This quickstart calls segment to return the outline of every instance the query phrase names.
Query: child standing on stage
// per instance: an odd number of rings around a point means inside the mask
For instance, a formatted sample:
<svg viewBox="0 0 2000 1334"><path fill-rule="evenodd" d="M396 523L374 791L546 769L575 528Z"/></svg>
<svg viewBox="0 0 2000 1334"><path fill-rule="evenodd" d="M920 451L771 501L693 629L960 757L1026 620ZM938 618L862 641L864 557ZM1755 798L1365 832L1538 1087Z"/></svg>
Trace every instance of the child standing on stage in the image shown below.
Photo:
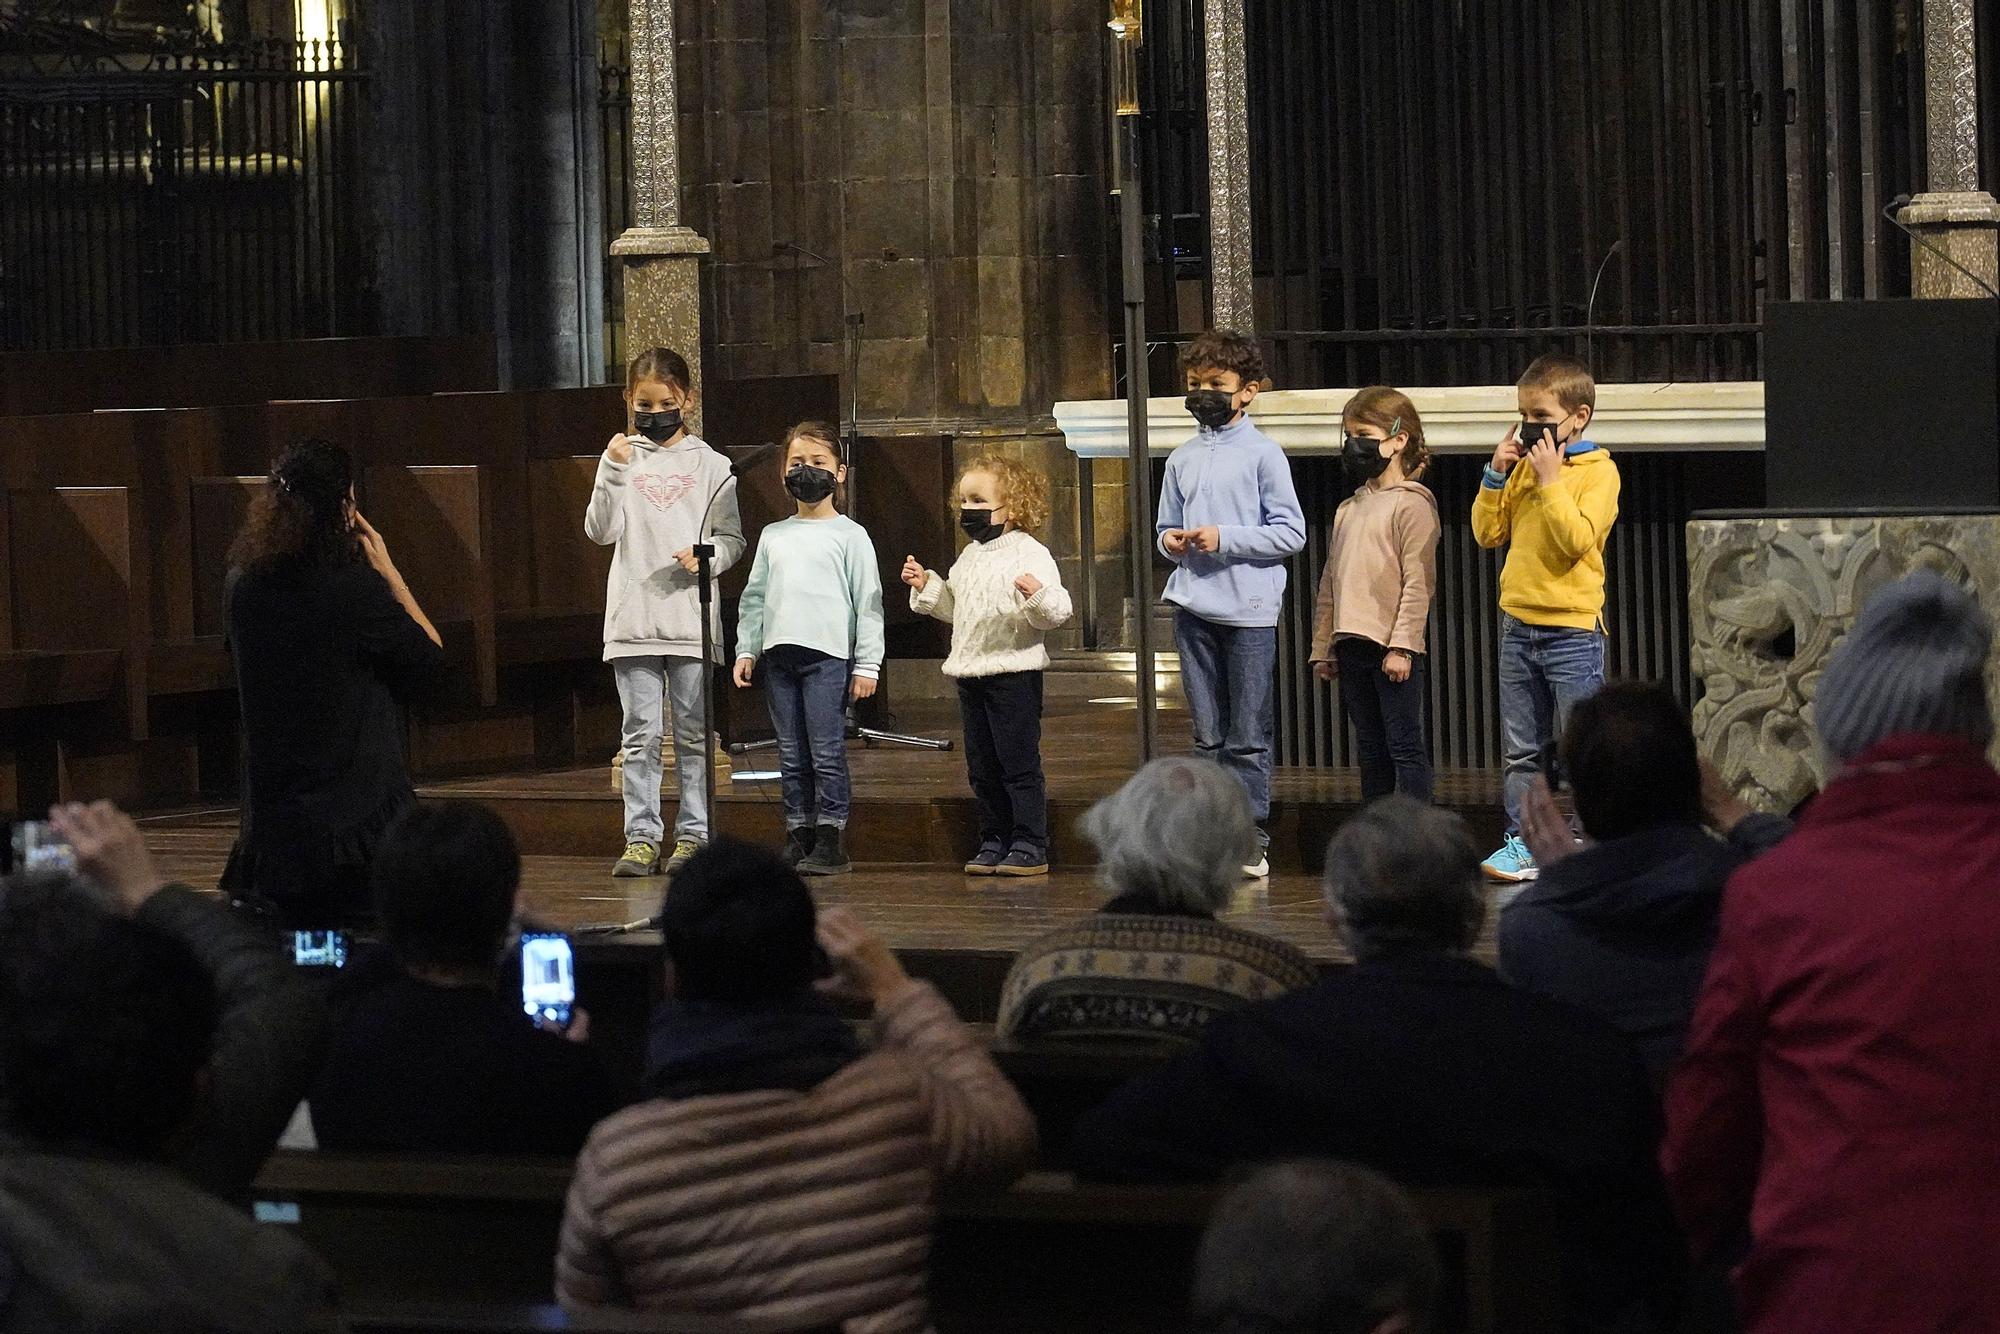
<svg viewBox="0 0 2000 1334"><path fill-rule="evenodd" d="M843 841L851 806L851 785L845 750L845 706L874 695L884 655L882 592L875 552L864 528L836 510L835 493L848 474L831 426L805 421L786 434L784 486L797 503L796 515L764 528L739 606L738 652L733 679L747 689L761 657L770 710L779 745L788 862L804 875L839 874L851 869Z"/></svg>
<svg viewBox="0 0 2000 1334"><path fill-rule="evenodd" d="M1244 869L1251 878L1267 876L1277 631L1287 580L1285 561L1306 546L1305 525L1284 451L1249 422L1247 411L1266 373L1256 341L1231 330L1215 330L1195 338L1182 356L1188 408L1200 430L1168 458L1157 514L1158 550L1177 565L1166 586L1165 601L1175 606L1174 630L1197 753L1222 763L1244 784L1257 826L1257 845Z"/></svg>
<svg viewBox="0 0 2000 1334"><path fill-rule="evenodd" d="M674 848L663 869L673 875L708 841L710 812L706 808L707 769L712 757L708 723L702 712L701 626L694 545L707 540L716 547L711 569L718 577L739 559L745 546L734 489L719 495L729 477L730 460L685 430L683 414L693 401L689 364L671 348L646 350L630 363L625 398L630 418L628 432L613 436L600 460L584 523L590 540L615 547L608 583L604 623L605 659L612 664L623 713L622 772L626 847L611 872L617 876L646 876L662 869L661 740L666 710L671 707L679 789ZM717 662L722 642L719 620L710 618Z"/></svg>
<svg viewBox="0 0 2000 1334"><path fill-rule="evenodd" d="M1039 749L1045 669L1050 661L1042 636L1067 621L1073 609L1052 555L1029 531L1045 526L1048 516L1047 481L1015 460L988 456L968 466L958 482L959 522L971 541L958 556L947 579L907 556L902 575L913 610L952 624L952 646L941 670L957 682L968 772L980 819L980 845L963 869L970 875L1036 876L1048 873L1047 793Z"/></svg>
<svg viewBox="0 0 2000 1334"><path fill-rule="evenodd" d="M1618 511L1620 476L1609 454L1584 436L1594 416L1595 384L1587 365L1572 356L1551 353L1532 362L1517 384L1520 423L1508 430L1488 466L1470 517L1476 542L1489 549L1512 543L1500 579L1501 636L1499 682L1504 761L1505 842L1482 866L1489 879L1514 883L1534 879L1539 871L1519 832L1524 798L1540 772L1541 756L1564 729L1572 707L1602 686L1605 675L1605 547Z"/></svg>
<svg viewBox="0 0 2000 1334"><path fill-rule="evenodd" d="M1343 468L1355 490L1336 510L1327 562L1319 585L1310 658L1320 680L1339 679L1341 698L1354 729L1363 797L1368 802L1397 791L1429 803L1433 796L1433 774L1424 721L1426 690L1426 641L1440 528L1436 497L1418 481L1430 463L1421 422L1411 399L1393 388L1380 385L1358 391L1343 408Z"/></svg>

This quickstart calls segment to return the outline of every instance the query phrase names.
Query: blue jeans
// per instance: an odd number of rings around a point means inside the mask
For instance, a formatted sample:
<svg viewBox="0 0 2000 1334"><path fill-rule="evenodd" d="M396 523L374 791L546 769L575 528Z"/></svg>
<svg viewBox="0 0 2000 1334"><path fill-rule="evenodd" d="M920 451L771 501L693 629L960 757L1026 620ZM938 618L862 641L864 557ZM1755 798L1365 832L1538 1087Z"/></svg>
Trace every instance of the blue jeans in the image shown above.
<svg viewBox="0 0 2000 1334"><path fill-rule="evenodd" d="M1519 833L1523 799L1541 770L1543 751L1558 740L1574 706L1600 689L1605 681L1605 636L1594 630L1529 625L1503 613L1499 665L1499 686L1505 772L1503 791L1508 834Z"/></svg>
<svg viewBox="0 0 2000 1334"><path fill-rule="evenodd" d="M845 749L845 709L851 672L851 661L793 645L778 645L764 655L765 687L779 751L783 806L788 830L825 824L845 829L851 808L851 785Z"/></svg>
<svg viewBox="0 0 2000 1334"><path fill-rule="evenodd" d="M1174 624L1183 688L1191 711L1195 752L1216 761L1235 774L1247 793L1254 818L1260 825L1269 819L1274 720L1277 631L1275 627L1232 627L1211 622L1183 609L1175 610Z"/></svg>
<svg viewBox="0 0 2000 1334"><path fill-rule="evenodd" d="M705 844L709 836L706 788L710 746L702 710L702 663L698 658L677 656L614 657L612 666L623 713L622 774L626 840L662 844L661 786L662 768L660 744L665 715L670 705L678 774L679 806L673 836Z"/></svg>

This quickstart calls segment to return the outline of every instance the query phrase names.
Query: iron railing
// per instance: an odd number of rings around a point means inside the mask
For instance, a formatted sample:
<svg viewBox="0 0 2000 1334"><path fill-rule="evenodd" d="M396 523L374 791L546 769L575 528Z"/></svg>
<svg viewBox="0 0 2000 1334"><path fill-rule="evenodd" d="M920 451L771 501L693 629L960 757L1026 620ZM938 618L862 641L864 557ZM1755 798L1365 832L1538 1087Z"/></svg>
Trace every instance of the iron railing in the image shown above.
<svg viewBox="0 0 2000 1334"><path fill-rule="evenodd" d="M15 58L0 75L0 348L48 349L304 338L368 333L367 250L360 176L361 70L340 42L270 41L180 52Z"/></svg>

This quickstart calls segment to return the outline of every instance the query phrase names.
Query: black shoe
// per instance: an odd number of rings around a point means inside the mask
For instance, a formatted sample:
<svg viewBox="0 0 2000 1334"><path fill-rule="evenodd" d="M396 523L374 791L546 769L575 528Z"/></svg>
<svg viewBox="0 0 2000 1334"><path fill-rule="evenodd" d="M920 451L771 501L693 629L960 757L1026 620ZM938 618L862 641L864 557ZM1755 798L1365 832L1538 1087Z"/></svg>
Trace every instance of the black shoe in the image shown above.
<svg viewBox="0 0 2000 1334"><path fill-rule="evenodd" d="M997 876L1030 877L1047 875L1049 870L1046 854L1039 850L1018 844L993 868Z"/></svg>
<svg viewBox="0 0 2000 1334"><path fill-rule="evenodd" d="M797 826L788 830L786 845L782 855L786 865L795 869L813 850L815 838L813 828L809 826Z"/></svg>
<svg viewBox="0 0 2000 1334"><path fill-rule="evenodd" d="M852 867L843 844L843 831L838 827L822 823L817 829L817 834L810 853L797 864L796 870L803 876L821 876L849 873Z"/></svg>
<svg viewBox="0 0 2000 1334"><path fill-rule="evenodd" d="M983 843L975 854L963 867L966 875L993 875L1007 853L1002 844L994 841Z"/></svg>

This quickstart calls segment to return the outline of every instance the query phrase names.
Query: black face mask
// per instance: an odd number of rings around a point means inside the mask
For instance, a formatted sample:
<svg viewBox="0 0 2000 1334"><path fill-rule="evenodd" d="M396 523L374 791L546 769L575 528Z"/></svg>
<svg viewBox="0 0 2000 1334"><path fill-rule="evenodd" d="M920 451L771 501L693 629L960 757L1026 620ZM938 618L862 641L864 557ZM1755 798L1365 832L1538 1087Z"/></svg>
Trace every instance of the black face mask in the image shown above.
<svg viewBox="0 0 2000 1334"><path fill-rule="evenodd" d="M660 443L669 439L681 429L683 422L682 411L677 408L669 408L651 412L637 412L633 413L634 433L654 443Z"/></svg>
<svg viewBox="0 0 2000 1334"><path fill-rule="evenodd" d="M987 508L961 507L959 520L961 528L974 542L989 543L1004 534L1004 525L992 522L993 509Z"/></svg>
<svg viewBox="0 0 2000 1334"><path fill-rule="evenodd" d="M1189 392L1184 401L1185 408L1195 419L1200 426L1211 430L1223 428L1235 415L1237 410L1233 402L1233 395L1220 390L1198 389Z"/></svg>
<svg viewBox="0 0 2000 1334"><path fill-rule="evenodd" d="M1524 455L1544 438L1560 450L1566 447L1560 436L1561 428L1568 421L1568 417L1559 422L1555 423L1522 421L1519 429L1518 438L1521 450Z"/></svg>
<svg viewBox="0 0 2000 1334"><path fill-rule="evenodd" d="M832 495L836 485L835 474L830 470L800 463L792 468L785 474L784 482L787 492L802 503L815 504Z"/></svg>
<svg viewBox="0 0 2000 1334"><path fill-rule="evenodd" d="M1383 474L1389 461L1380 452L1380 447L1384 442L1361 436L1350 435L1344 438L1342 457L1343 468L1350 481L1357 485L1363 484Z"/></svg>

